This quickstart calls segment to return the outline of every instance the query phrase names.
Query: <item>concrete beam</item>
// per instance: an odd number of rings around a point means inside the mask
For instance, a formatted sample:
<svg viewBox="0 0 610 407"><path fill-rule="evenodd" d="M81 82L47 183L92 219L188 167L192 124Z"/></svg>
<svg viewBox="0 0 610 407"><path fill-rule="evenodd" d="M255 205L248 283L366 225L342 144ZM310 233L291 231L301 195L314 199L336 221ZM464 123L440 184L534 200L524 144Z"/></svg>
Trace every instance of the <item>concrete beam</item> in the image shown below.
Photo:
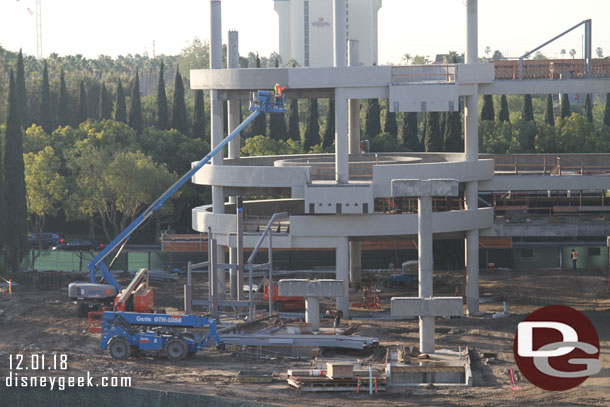
<svg viewBox="0 0 610 407"><path fill-rule="evenodd" d="M344 295L343 290L343 280L327 279L314 280L304 279L283 279L278 281L278 294L281 296L292 296L315 297L340 297Z"/></svg>
<svg viewBox="0 0 610 407"><path fill-rule="evenodd" d="M394 179L391 181L392 193L391 197L410 197L433 196L458 196L458 182L454 179L429 179L425 180L413 179Z"/></svg>
<svg viewBox="0 0 610 407"><path fill-rule="evenodd" d="M407 316L411 317L420 316L425 317L448 316L459 316L463 315L463 301L462 297L435 297L429 298L407 297L393 297L391 300L391 316Z"/></svg>

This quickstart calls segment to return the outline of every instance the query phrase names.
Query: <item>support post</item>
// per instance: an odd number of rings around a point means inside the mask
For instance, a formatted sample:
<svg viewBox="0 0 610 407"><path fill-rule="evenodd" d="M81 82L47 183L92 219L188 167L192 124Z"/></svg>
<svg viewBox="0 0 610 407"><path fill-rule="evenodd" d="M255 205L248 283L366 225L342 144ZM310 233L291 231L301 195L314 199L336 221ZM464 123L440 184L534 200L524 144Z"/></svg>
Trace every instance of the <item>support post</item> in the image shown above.
<svg viewBox="0 0 610 407"><path fill-rule="evenodd" d="M349 241L349 251L350 259L349 263L350 271L350 281L351 285L355 287L359 287L361 282L361 241Z"/></svg>
<svg viewBox="0 0 610 407"><path fill-rule="evenodd" d="M336 280L343 280L343 295L336 299L337 309L342 311L345 319L349 319L349 269L348 264L349 260L348 243L348 237L338 237L339 242L336 251Z"/></svg>
<svg viewBox="0 0 610 407"><path fill-rule="evenodd" d="M360 99L350 99L348 103L348 132L349 154L360 154ZM348 52L349 66L360 66L359 49L359 41L351 38L348 42Z"/></svg>
<svg viewBox="0 0 610 407"><path fill-rule="evenodd" d="M215 238L211 240L212 245L212 249L210 259L210 263L209 265L211 273L210 289L212 294L212 301L211 305L210 314L212 318L217 319L218 317L218 302L219 298L218 291L218 286L217 282L218 278L218 270L217 266L218 262L217 255L217 243Z"/></svg>
<svg viewBox="0 0 610 407"><path fill-rule="evenodd" d="M346 67L347 55L346 49L347 45L346 4L346 0L333 0L333 15L334 53L334 67Z"/></svg>
<svg viewBox="0 0 610 407"><path fill-rule="evenodd" d="M418 273L419 295L420 298L432 298L433 292L433 271L432 216L432 196L420 196L418 199L419 206L418 213L418 253L419 269ZM434 317L426 316L419 316L420 340L420 351L424 353L430 353L434 352L435 344L435 339L434 335L435 329L435 322Z"/></svg>
<svg viewBox="0 0 610 407"><path fill-rule="evenodd" d="M228 46L227 65L229 69L234 69L239 68L238 31L229 31L228 36ZM228 134L232 133L235 128L240 125L240 101L235 99L228 100L228 119L229 125ZM235 138L228 143L228 159L240 158L240 133Z"/></svg>
<svg viewBox="0 0 610 407"><path fill-rule="evenodd" d="M243 287L244 262L243 241L243 201L240 195L236 200L237 224L237 245L236 249L237 259L236 257L237 265L236 281L237 291L237 300L244 300Z"/></svg>
<svg viewBox="0 0 610 407"><path fill-rule="evenodd" d="M184 308L185 314L190 314L192 311L192 282L191 278L192 268L192 263L189 261L187 264L187 282L184 287Z"/></svg>
<svg viewBox="0 0 610 407"><path fill-rule="evenodd" d="M318 297L305 297L305 305L306 309L305 316L305 322L311 325L312 331L318 331L320 324L319 301Z"/></svg>

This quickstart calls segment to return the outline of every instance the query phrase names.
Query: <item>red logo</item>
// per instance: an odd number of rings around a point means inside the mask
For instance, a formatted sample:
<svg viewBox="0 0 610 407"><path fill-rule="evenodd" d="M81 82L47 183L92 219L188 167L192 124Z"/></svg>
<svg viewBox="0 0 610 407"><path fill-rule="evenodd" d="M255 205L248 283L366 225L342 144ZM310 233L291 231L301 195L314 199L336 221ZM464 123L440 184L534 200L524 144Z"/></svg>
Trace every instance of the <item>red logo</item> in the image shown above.
<svg viewBox="0 0 610 407"><path fill-rule="evenodd" d="M533 384L545 390L560 391L571 389L581 384L590 376L600 372L600 364L599 360L600 348L598 335L595 328L588 318L580 312L570 307L564 306L546 306L531 313L523 322L519 323L517 332L515 336L513 349L516 362L522 374Z"/></svg>
<svg viewBox="0 0 610 407"><path fill-rule="evenodd" d="M318 20L311 23L314 27L326 27L330 26L330 23L325 21L323 17L320 17Z"/></svg>

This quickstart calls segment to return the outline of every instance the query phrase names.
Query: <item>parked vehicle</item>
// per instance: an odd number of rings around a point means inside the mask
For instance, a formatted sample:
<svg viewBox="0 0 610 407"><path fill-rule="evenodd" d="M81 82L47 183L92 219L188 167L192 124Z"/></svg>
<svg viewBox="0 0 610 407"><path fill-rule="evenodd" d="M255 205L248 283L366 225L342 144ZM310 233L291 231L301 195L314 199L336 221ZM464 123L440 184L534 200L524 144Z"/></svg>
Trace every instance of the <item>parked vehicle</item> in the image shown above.
<svg viewBox="0 0 610 407"><path fill-rule="evenodd" d="M31 248L39 248L42 241L42 248L45 249L62 244L65 242L64 236L58 233L42 233L42 236L36 233L32 233L28 235L28 242Z"/></svg>
<svg viewBox="0 0 610 407"><path fill-rule="evenodd" d="M52 247L51 246L51 250L81 251L96 250L101 250L106 246L102 243L99 243L91 240L85 239L76 239L67 242L63 242Z"/></svg>
<svg viewBox="0 0 610 407"><path fill-rule="evenodd" d="M387 279L383 281L383 286L387 288L403 285L418 281L418 261L414 260L402 262L402 268L401 273L389 275Z"/></svg>

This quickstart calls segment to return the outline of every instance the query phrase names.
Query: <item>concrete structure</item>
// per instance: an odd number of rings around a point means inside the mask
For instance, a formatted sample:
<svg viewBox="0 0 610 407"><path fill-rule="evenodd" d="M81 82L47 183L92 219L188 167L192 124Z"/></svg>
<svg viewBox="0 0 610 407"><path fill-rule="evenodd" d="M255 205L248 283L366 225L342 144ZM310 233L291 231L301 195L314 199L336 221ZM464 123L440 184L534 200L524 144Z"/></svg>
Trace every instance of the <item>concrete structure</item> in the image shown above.
<svg viewBox="0 0 610 407"><path fill-rule="evenodd" d="M332 45L337 21L341 21L345 27L345 35L342 39L342 54L346 55L347 38L359 40L361 47L361 63L370 66L378 62L377 55L378 48L377 43L378 32L377 21L377 14L382 4L382 0L342 0L338 2L334 0L274 0L274 7L279 19L279 52L284 63L292 59L296 61L303 67L328 67L334 65L334 54ZM341 8L339 13L334 13L334 9L337 5Z"/></svg>
<svg viewBox="0 0 610 407"><path fill-rule="evenodd" d="M296 296L305 298L306 311L305 316L305 322L311 324L313 331L318 330L320 323L319 298L324 297L342 297L344 294L343 281L337 280L319 280L297 279L283 279L278 282L278 296L292 297Z"/></svg>
<svg viewBox="0 0 610 407"><path fill-rule="evenodd" d="M454 178L460 186L460 205L448 210L433 212L429 219L434 238L466 238L467 309L470 315L478 312L478 269L479 235L497 236L516 226L494 222L494 207L479 207L479 202L489 193L525 190L610 189L610 177L606 174L563 168L558 164L535 173L530 168L519 174L516 157L514 170L507 171L491 158L478 154L478 97L488 94L610 93L610 80L598 78L567 79L563 80L535 79L514 80L496 79L493 64L477 63L477 1L469 0L465 8L468 22L466 64L447 65L371 66L342 66L341 58L337 67L248 69L204 69L191 71L191 88L211 90L212 124L212 146L221 138L221 101L247 100L251 91L273 88L276 83L288 86L287 98L335 98L336 119L335 154L241 157L235 152L224 160L220 157L200 170L193 178L194 184L211 185L213 190L213 205L193 208L193 229L205 233L210 226L220 246L236 247L236 217L230 203L225 210L224 197L285 194L290 199L244 202L245 220L254 217L264 224L274 212L289 212L288 226L273 235L273 246L287 248L335 248L337 277L344 282L344 295L337 304L347 318L349 314L350 257L356 256L358 250L352 242L382 238L414 238L418 232L418 214L409 212L391 213L375 208L375 203L391 198L391 182L395 179L419 179ZM351 149L356 138L357 109L347 109L348 102L372 98L387 98L392 111L444 111L457 110L460 97L465 97L465 151L458 153L395 153L361 154ZM255 229L243 235L244 248L252 248L260 235ZM594 233L610 232L609 223L601 222ZM219 47L212 36L212 50L218 51ZM571 234L568 224L563 230ZM350 277L357 279L354 269ZM335 38L344 38L340 32Z"/></svg>
<svg viewBox="0 0 610 407"><path fill-rule="evenodd" d="M391 300L391 316L419 316L420 351L424 353L433 353L435 345L435 317L445 315L462 315L462 297L433 298L433 245L432 216L432 196L458 196L458 181L453 179L417 180L410 179L400 180L396 179L391 181L392 197L417 197L419 202L418 213L418 276L419 298L395 297Z"/></svg>

